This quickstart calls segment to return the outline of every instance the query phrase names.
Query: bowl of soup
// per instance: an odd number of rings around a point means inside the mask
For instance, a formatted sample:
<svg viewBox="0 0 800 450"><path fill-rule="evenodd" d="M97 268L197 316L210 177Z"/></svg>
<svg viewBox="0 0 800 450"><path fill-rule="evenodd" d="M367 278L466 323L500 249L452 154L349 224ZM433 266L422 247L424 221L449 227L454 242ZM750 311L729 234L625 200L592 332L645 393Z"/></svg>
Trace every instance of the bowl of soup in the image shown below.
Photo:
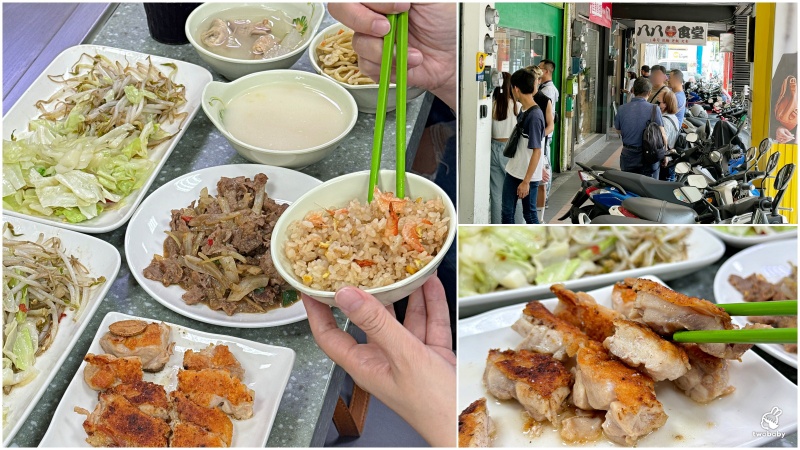
<svg viewBox="0 0 800 450"><path fill-rule="evenodd" d="M352 46L353 31L340 23L336 23L319 32L312 40L308 48L309 58L316 72L334 80L350 92L354 97L360 112L375 114L377 109L378 95L378 80L374 80L359 71L358 64L358 57ZM387 105L387 111L392 111L396 109L396 83L390 83ZM407 101L414 99L426 91L416 87L408 87L407 92Z"/></svg>
<svg viewBox="0 0 800 450"><path fill-rule="evenodd" d="M205 3L195 9L187 19L185 27L186 36L202 60L227 79L232 80L252 73L277 69L288 69L301 57L320 27L325 14L323 3L223 3Z"/></svg>
<svg viewBox="0 0 800 450"><path fill-rule="evenodd" d="M328 78L312 73L293 70L274 70L245 76L229 83L212 81L204 88L202 105L204 112L240 155L253 162L290 168L301 168L317 162L330 154L355 125L358 113L356 104L349 92Z"/></svg>

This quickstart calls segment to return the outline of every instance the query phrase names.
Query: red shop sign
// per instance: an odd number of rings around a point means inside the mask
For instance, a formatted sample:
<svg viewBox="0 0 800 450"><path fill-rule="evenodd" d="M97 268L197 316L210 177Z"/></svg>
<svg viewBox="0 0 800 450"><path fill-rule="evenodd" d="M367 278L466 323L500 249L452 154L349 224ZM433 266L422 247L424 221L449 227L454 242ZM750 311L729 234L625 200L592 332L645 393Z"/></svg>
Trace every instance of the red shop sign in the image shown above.
<svg viewBox="0 0 800 450"><path fill-rule="evenodd" d="M612 3L608 2L589 2L589 20L594 23L607 28L611 28L612 23L611 12Z"/></svg>

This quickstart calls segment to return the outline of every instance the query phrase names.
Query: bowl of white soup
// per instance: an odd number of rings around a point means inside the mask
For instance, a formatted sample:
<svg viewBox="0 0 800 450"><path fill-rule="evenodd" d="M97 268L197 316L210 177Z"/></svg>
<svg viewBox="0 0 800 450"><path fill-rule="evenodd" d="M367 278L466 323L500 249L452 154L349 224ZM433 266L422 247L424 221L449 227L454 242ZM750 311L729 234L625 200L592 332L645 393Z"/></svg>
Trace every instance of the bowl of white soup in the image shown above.
<svg viewBox="0 0 800 450"><path fill-rule="evenodd" d="M275 70L248 75L230 83L210 82L204 90L202 106L205 113L241 156L253 162L291 168L302 168L325 158L352 129L356 122L358 112L356 102L348 91L329 78L307 72L291 70Z"/></svg>

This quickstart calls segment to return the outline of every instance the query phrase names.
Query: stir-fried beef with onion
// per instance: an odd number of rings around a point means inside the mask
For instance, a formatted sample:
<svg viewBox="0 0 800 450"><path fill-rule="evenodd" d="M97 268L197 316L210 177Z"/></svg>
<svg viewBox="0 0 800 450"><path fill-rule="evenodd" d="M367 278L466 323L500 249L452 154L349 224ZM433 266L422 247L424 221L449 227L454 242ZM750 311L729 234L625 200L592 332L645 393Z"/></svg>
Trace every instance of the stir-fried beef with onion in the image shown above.
<svg viewBox="0 0 800 450"><path fill-rule="evenodd" d="M229 315L236 313L262 313L280 306L288 306L299 298L297 292L291 289L278 274L270 257L271 234L276 222L287 206L276 203L266 193L267 176L261 172L251 179L245 177L221 178L217 185L218 194L212 197L204 187L198 201L193 201L188 207L172 211L169 231L163 247L165 255L155 255L151 263L143 272L146 278L160 282L165 286L177 284L187 290L182 297L187 304L207 304L212 310L222 310Z"/></svg>

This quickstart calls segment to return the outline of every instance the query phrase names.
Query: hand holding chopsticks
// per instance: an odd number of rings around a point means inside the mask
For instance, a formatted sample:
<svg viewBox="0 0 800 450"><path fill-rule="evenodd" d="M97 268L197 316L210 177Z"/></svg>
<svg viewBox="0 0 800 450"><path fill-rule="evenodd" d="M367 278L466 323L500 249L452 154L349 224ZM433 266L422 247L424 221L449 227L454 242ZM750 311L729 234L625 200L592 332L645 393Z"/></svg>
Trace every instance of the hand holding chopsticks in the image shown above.
<svg viewBox="0 0 800 450"><path fill-rule="evenodd" d="M768 329L714 330L690 331L681 331L673 334L672 339L675 342L708 343L796 343L798 339L797 328L770 328ZM747 303L723 304L717 305L733 316L785 316L797 314L797 300L787 300L785 301L778 301Z"/></svg>
<svg viewBox="0 0 800 450"><path fill-rule="evenodd" d="M384 37L380 76L371 161L368 199L371 203L380 169L389 90L391 79L393 49L396 42L396 196L402 199L405 195L406 141L406 104L407 82L408 38L408 11L398 14L392 14L386 15L390 25L390 32Z"/></svg>

